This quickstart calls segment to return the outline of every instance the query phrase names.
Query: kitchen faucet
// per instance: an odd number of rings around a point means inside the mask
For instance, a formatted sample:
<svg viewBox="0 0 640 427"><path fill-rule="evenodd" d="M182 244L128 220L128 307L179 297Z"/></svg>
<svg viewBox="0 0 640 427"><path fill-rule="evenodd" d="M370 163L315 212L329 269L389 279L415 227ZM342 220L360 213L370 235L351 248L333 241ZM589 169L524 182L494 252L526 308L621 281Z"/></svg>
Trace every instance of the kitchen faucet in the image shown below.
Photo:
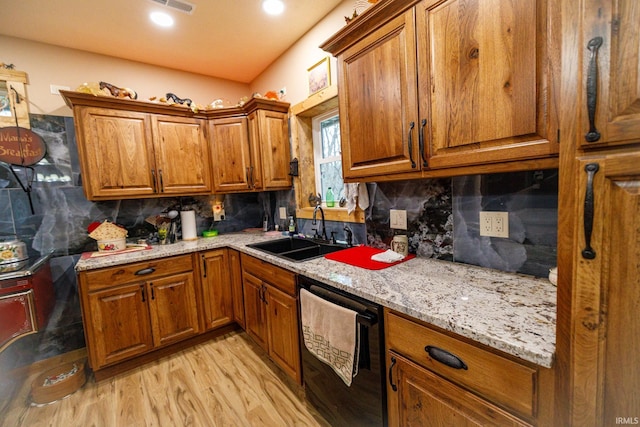
<svg viewBox="0 0 640 427"><path fill-rule="evenodd" d="M320 211L321 215L322 234L321 237L324 241L328 240L326 232L325 223L325 217L324 212L320 204L317 204L314 210L313 214L312 225L316 225L317 223L316 218L318 209Z"/></svg>

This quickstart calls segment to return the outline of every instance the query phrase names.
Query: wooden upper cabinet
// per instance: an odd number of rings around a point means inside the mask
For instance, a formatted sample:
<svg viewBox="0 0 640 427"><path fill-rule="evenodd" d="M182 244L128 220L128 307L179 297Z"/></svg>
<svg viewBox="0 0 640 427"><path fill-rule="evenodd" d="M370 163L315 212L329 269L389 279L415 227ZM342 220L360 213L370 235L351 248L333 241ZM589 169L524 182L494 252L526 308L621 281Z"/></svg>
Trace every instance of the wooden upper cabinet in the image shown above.
<svg viewBox="0 0 640 427"><path fill-rule="evenodd" d="M209 148L205 133L205 121L201 119L169 116L153 115L153 139L155 147L158 188L158 192L166 194L183 194L206 193L211 192L211 173L209 161Z"/></svg>
<svg viewBox="0 0 640 427"><path fill-rule="evenodd" d="M638 67L640 59L640 11L637 0L620 0L616 1L590 0L582 3L582 50L578 53L582 60L582 80L581 88L583 100L581 104L580 139L581 147L638 143L638 129L640 129L640 71Z"/></svg>
<svg viewBox="0 0 640 427"><path fill-rule="evenodd" d="M289 163L291 159L289 138L288 117L287 113L267 110L257 110L249 115L249 129L254 151L260 153L262 181L259 181L259 166L260 162L257 158L253 161L256 167L254 185L265 190L288 188L292 186L292 180L289 174Z"/></svg>
<svg viewBox="0 0 640 427"><path fill-rule="evenodd" d="M546 0L503 1L499 0L450 0L442 2L424 0L417 5L417 27L420 118L429 148L429 168L441 168L545 157L558 154L557 127L552 76L554 62L551 57L552 15Z"/></svg>
<svg viewBox="0 0 640 427"><path fill-rule="evenodd" d="M289 174L290 150L288 128L288 103L254 97L242 106L194 112L187 108L158 103L92 95L78 92L62 91L64 99L74 112L77 140L85 194L89 200L101 200L190 195L283 189L290 188L292 184ZM263 175L263 162L267 165Z"/></svg>
<svg viewBox="0 0 640 427"><path fill-rule="evenodd" d="M251 190L250 177L252 162L249 141L247 118L243 116L213 119L208 122L211 153L211 162L213 171L214 191L219 193Z"/></svg>
<svg viewBox="0 0 640 427"><path fill-rule="evenodd" d="M128 111L122 111L103 108L79 106L75 108L77 143L83 176L83 187L88 200L141 197L154 195L156 191L154 151L152 141L152 126L150 118L147 114Z"/></svg>
<svg viewBox="0 0 640 427"><path fill-rule="evenodd" d="M293 183L289 174L290 150L288 126L288 104L277 103L275 111L265 108L255 108L255 103L250 103L249 114L228 118L217 118L209 120L210 139L214 174L214 192L221 193L252 191L261 191L290 188Z"/></svg>
<svg viewBox="0 0 640 427"><path fill-rule="evenodd" d="M380 3L370 8L320 46L337 56L341 123L343 168L345 180L362 178L401 179L487 172L487 165L500 165L501 171L557 166L558 142L557 100L559 81L553 78L559 68L559 51L555 34L558 18L552 11L549 0L502 1L498 0L399 0Z"/></svg>
<svg viewBox="0 0 640 427"><path fill-rule="evenodd" d="M343 174L345 180L378 175L416 171L420 170L417 124L418 115L416 94L417 82L415 59L414 13L412 8L371 33L339 55L338 68L338 78Z"/></svg>

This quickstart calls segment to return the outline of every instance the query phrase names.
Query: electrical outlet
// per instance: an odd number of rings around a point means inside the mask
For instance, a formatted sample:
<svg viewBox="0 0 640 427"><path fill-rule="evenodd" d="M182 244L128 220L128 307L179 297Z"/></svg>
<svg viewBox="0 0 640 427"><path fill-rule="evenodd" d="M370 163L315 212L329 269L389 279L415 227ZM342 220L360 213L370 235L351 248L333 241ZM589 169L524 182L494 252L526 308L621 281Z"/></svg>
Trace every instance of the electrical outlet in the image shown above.
<svg viewBox="0 0 640 427"><path fill-rule="evenodd" d="M214 204L213 207L213 211L214 221L220 221L225 219L225 213L223 204Z"/></svg>
<svg viewBox="0 0 640 427"><path fill-rule="evenodd" d="M406 210L400 210L390 209L390 228L394 229L398 229L407 230L407 217Z"/></svg>
<svg viewBox="0 0 640 427"><path fill-rule="evenodd" d="M508 212L495 212L481 211L479 216L480 230L480 235L490 237L498 237L509 238L509 227Z"/></svg>
<svg viewBox="0 0 640 427"><path fill-rule="evenodd" d="M285 220L287 217L287 211L286 207L279 207L279 219L281 220Z"/></svg>

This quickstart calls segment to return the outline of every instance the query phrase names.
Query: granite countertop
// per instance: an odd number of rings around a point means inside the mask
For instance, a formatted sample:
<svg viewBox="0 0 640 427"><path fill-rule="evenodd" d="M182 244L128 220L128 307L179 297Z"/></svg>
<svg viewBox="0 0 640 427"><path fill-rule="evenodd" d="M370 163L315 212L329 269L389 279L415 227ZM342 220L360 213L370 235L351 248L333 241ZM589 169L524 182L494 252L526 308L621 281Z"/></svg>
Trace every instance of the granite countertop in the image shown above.
<svg viewBox="0 0 640 427"><path fill-rule="evenodd" d="M302 262L291 262L246 246L251 243L283 237L278 235L259 233L232 233L210 238L200 238L196 241L183 241L170 245L154 246L153 249L91 259L81 259L75 266L77 272L224 247L232 248L361 297L541 366L552 367L555 350L556 288L548 280L462 264L431 259L418 258L381 270L367 270L323 258L318 258Z"/></svg>

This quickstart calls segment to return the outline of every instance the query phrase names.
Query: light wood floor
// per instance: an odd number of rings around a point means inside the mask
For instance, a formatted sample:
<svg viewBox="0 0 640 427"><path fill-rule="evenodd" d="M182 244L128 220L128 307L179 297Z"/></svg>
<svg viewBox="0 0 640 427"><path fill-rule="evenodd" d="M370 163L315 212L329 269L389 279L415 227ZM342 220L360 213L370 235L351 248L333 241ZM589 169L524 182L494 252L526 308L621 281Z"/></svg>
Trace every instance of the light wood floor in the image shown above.
<svg viewBox="0 0 640 427"><path fill-rule="evenodd" d="M133 426L324 426L328 425L316 411L304 401L301 388L290 381L268 359L263 350L256 346L244 332L235 332L98 383L90 377L84 387L65 399L43 406L31 406L29 400L30 380L25 381L8 404L0 407L0 426L14 427L25 426L85 427L92 426L120 427Z"/></svg>

